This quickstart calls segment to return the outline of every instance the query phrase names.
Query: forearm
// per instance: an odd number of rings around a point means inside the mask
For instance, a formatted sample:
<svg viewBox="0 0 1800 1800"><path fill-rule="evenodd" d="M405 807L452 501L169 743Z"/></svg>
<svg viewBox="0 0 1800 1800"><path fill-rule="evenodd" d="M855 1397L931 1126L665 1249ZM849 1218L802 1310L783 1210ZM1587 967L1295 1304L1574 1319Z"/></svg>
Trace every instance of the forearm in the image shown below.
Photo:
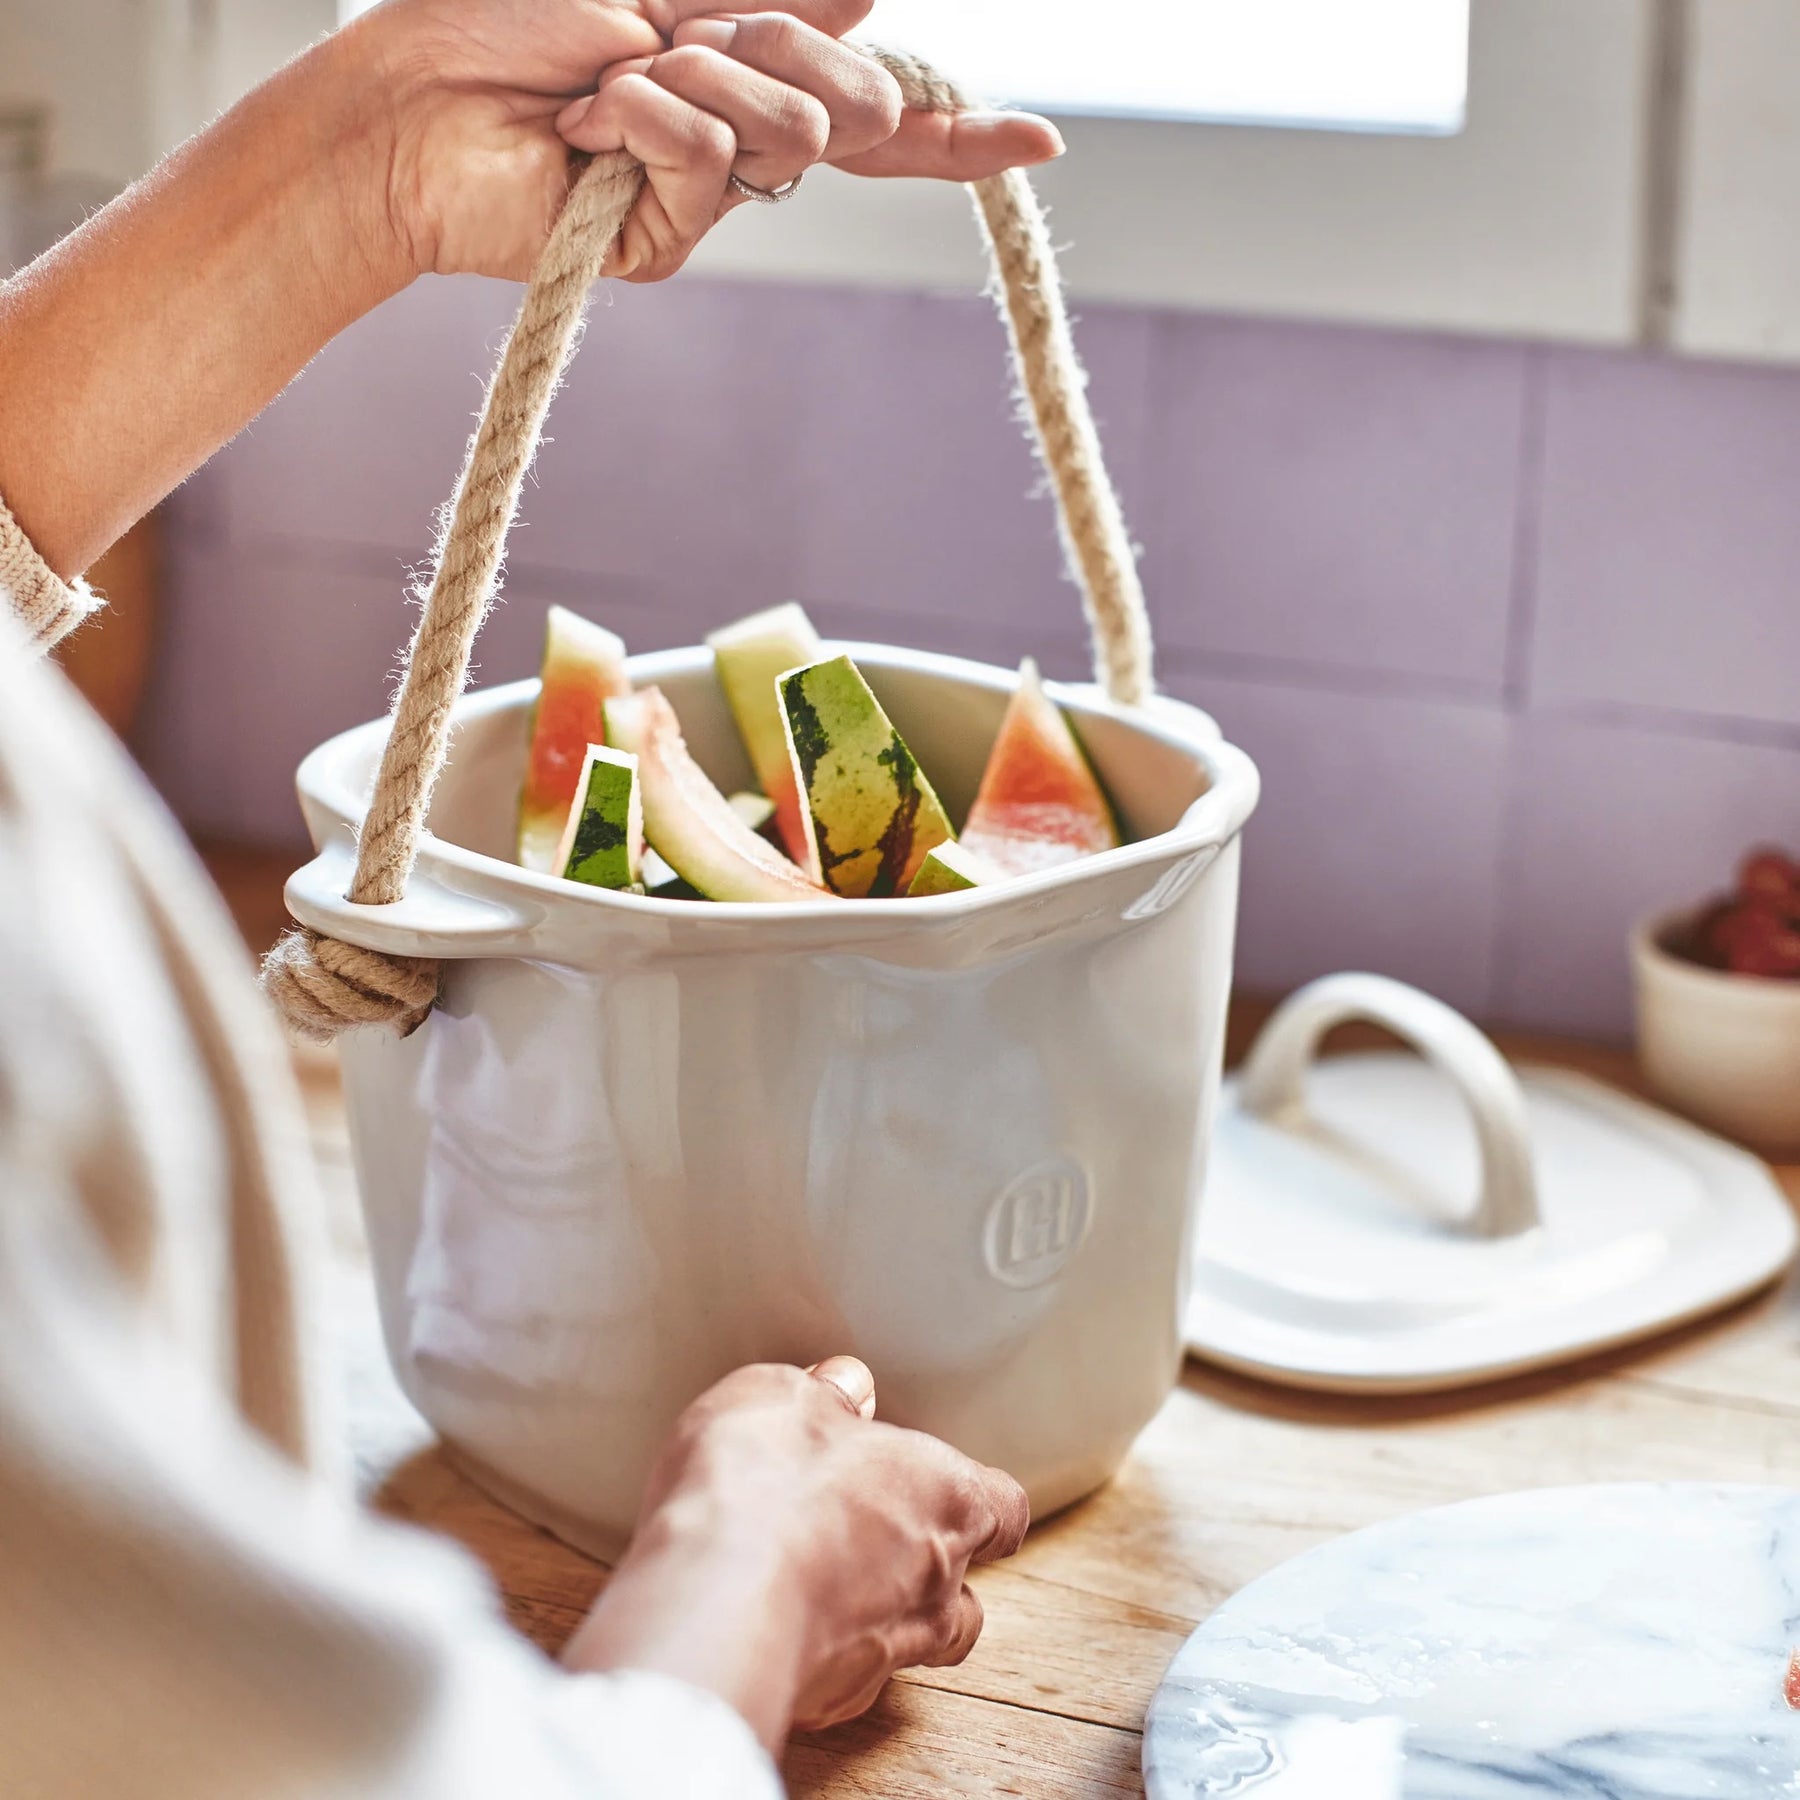
<svg viewBox="0 0 1800 1800"><path fill-rule="evenodd" d="M410 272L385 235L384 105L379 61L332 40L290 65L38 262L0 288L0 492L54 569L76 575L265 406L334 334L407 282Z"/></svg>

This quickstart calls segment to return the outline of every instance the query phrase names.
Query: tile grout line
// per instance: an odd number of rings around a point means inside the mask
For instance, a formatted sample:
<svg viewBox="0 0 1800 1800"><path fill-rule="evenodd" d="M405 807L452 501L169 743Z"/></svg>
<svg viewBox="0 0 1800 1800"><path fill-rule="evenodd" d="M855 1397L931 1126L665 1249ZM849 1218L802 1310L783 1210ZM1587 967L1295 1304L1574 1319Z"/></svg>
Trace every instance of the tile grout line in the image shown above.
<svg viewBox="0 0 1800 1800"><path fill-rule="evenodd" d="M1597 699L1538 708L1534 716L1548 720L1606 730L1633 730L1655 735L1785 751L1800 750L1800 724L1632 703Z"/></svg>
<svg viewBox="0 0 1800 1800"><path fill-rule="evenodd" d="M1537 624L1548 424L1548 349L1533 345L1526 350L1523 363L1508 608L1508 626L1502 686L1503 701L1509 711L1523 711L1529 706L1531 665Z"/></svg>
<svg viewBox="0 0 1800 1800"><path fill-rule="evenodd" d="M1506 710L1507 696L1445 677L1236 652L1199 650L1176 642L1160 647L1161 666L1174 674L1242 681L1257 686L1332 692L1351 699L1401 699L1487 711ZM1534 717L1571 724L1785 750L1800 750L1800 724L1597 698L1519 707ZM365 579L392 583L398 601L407 586L405 556L395 549L370 543L320 543L300 536L269 533L226 543L185 524L170 552L177 566L185 550L209 559L270 564L323 578ZM615 583L622 591L608 602L626 613L672 617L693 599L684 587L649 576L583 571L517 557L509 565L510 584L523 600L558 599L580 606L592 603L596 583ZM872 628L893 630L923 623L960 642L963 654L994 655L1009 651L1025 626L1017 622L994 625L952 613L922 618L903 606L856 607L835 636L857 637L862 619ZM1078 622L1050 632L1055 648L1074 651L1086 644ZM824 608L831 603L804 593L801 597Z"/></svg>
<svg viewBox="0 0 1800 1800"><path fill-rule="evenodd" d="M1501 795L1492 874L1494 905L1490 926L1485 1014L1504 1020L1523 958L1515 920L1522 887L1520 857L1525 821L1525 787L1520 766L1523 715L1528 709L1538 607L1547 438L1548 350L1532 346L1523 362L1506 657L1502 688Z"/></svg>
<svg viewBox="0 0 1800 1800"><path fill-rule="evenodd" d="M1333 664L1235 651L1210 651L1174 644L1161 651L1162 661L1177 673L1239 681L1258 686L1331 692L1349 698L1402 699L1495 712L1501 709L1502 696L1452 677L1436 677L1417 672Z"/></svg>

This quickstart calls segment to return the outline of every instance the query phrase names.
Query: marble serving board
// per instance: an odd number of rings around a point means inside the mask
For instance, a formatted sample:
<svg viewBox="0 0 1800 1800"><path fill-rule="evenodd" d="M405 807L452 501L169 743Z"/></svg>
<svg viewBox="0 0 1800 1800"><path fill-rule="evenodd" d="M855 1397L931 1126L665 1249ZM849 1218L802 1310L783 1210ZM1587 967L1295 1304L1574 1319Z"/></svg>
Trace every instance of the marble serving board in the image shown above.
<svg viewBox="0 0 1800 1800"><path fill-rule="evenodd" d="M1149 1710L1143 1765L1150 1800L1576 1800L1762 1800L1800 1795L1800 1679L1791 1660L1800 1642L1800 1494L1773 1489L1693 1484L1645 1484L1545 1490L1487 1499L1412 1515L1319 1547L1252 1583L1201 1626L1174 1660Z"/></svg>

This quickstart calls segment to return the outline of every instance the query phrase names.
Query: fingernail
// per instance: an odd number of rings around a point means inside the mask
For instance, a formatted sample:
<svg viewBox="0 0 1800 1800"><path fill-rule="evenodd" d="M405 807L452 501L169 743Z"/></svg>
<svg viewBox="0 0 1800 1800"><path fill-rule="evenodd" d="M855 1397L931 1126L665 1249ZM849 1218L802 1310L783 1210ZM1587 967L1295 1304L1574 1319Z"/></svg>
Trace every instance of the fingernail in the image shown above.
<svg viewBox="0 0 1800 1800"><path fill-rule="evenodd" d="M728 52L739 29L735 20L722 18L700 18L687 21L678 28L674 40L676 44L697 44L722 52Z"/></svg>
<svg viewBox="0 0 1800 1800"><path fill-rule="evenodd" d="M1034 125L1051 140L1053 147L1029 159L1038 162L1052 160L1066 153L1066 145L1059 130L1050 121L1034 116L1005 111L989 111L966 113L958 123L963 132L989 138L1018 141L1021 124Z"/></svg>
<svg viewBox="0 0 1800 1800"><path fill-rule="evenodd" d="M566 136L579 127L597 100L597 94L576 99L559 114L556 125L559 134Z"/></svg>
<svg viewBox="0 0 1800 1800"><path fill-rule="evenodd" d="M873 1375L866 1365L854 1357L840 1355L829 1358L814 1366L809 1372L837 1390L853 1410L865 1419L873 1417L876 1404Z"/></svg>

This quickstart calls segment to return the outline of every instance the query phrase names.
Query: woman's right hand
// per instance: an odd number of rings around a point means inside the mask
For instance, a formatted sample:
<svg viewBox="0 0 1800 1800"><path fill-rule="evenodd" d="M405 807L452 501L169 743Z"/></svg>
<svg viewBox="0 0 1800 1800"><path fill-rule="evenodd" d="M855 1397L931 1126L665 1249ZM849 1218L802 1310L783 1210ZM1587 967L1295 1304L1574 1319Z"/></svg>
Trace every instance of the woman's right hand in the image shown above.
<svg viewBox="0 0 1800 1800"><path fill-rule="evenodd" d="M705 232L744 198L727 185L733 172L756 187L777 188L823 160L859 174L968 181L1059 155L1062 141L1048 122L1023 113L902 114L899 88L887 71L839 40L869 14L873 0L538 0L387 0L321 45L317 60L331 63L330 89L358 127L352 136L374 151L374 177L361 183L370 261L402 282L426 271L528 277L568 190L571 154L627 150L647 168L646 188L620 240L609 272L635 282L673 275Z"/></svg>
<svg viewBox="0 0 1800 1800"><path fill-rule="evenodd" d="M862 1363L838 1356L810 1372L783 1366L746 1367L718 1384L683 1414L649 1478L639 1530L605 1593L563 1654L566 1665L579 1670L650 1668L710 1689L735 1704L773 1751L791 1728L813 1729L854 1717L871 1705L890 1676L903 1667L960 1663L980 1635L983 1611L964 1578L970 1565L1010 1556L1029 1526L1028 1502L1015 1480L921 1434L874 1422L874 1381Z"/></svg>

